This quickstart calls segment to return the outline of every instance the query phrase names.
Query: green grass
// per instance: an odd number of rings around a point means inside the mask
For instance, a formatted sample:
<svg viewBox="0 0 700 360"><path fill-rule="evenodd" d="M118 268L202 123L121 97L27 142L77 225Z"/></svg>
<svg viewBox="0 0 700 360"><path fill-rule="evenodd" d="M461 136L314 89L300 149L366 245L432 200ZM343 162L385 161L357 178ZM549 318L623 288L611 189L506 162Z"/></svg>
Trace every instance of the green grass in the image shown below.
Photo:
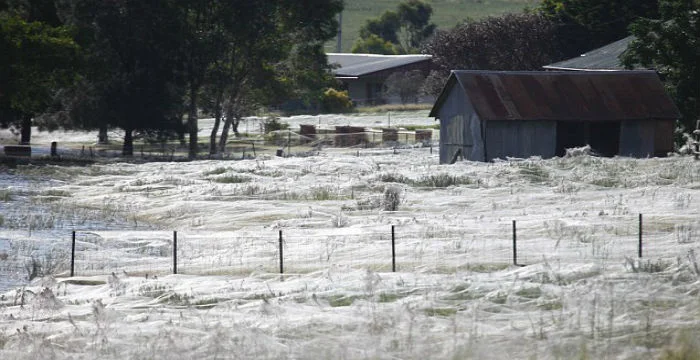
<svg viewBox="0 0 700 360"><path fill-rule="evenodd" d="M517 13L522 11L526 6L535 7L540 0L424 0L432 6L433 10L432 21L441 29L447 29L451 28L467 19L479 19L489 16L494 16L506 13ZM345 0L345 8L343 13L342 36L342 52L350 52L353 43L358 36L360 27L369 19L378 17L387 10L394 11L401 0ZM326 52L336 52L337 39L333 39L326 44Z"/></svg>
<svg viewBox="0 0 700 360"><path fill-rule="evenodd" d="M428 316L432 316L449 317L454 315L457 313L457 309L453 308L428 308L424 310L426 315Z"/></svg>

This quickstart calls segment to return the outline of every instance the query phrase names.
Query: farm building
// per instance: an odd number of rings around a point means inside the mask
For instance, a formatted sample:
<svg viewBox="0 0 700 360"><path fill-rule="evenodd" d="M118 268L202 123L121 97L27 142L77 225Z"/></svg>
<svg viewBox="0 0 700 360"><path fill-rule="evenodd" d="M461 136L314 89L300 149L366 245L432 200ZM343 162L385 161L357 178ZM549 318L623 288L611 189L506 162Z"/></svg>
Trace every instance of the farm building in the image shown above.
<svg viewBox="0 0 700 360"><path fill-rule="evenodd" d="M665 91L657 74L651 71L562 72L556 71L531 72L453 71L429 115L440 120L440 163L450 163L459 158L476 161L490 161L497 158L539 156L546 158L564 155L567 148L590 145L594 152L604 156L622 155L636 157L663 156L673 150L673 135L675 120L681 115Z"/></svg>
<svg viewBox="0 0 700 360"><path fill-rule="evenodd" d="M398 97L386 97L384 93L384 83L392 73L419 70L426 76L432 67L432 55L388 55L364 54L328 53L328 63L337 67L333 69L334 76L344 84L353 102L362 105L370 105L401 102Z"/></svg>
<svg viewBox="0 0 700 360"><path fill-rule="evenodd" d="M632 41L636 39L634 36L629 36L599 48L590 51L580 55L580 56L555 63L543 66L544 69L549 70L574 71L598 71L625 70L624 65L620 62L620 57ZM643 68L637 67L641 70Z"/></svg>

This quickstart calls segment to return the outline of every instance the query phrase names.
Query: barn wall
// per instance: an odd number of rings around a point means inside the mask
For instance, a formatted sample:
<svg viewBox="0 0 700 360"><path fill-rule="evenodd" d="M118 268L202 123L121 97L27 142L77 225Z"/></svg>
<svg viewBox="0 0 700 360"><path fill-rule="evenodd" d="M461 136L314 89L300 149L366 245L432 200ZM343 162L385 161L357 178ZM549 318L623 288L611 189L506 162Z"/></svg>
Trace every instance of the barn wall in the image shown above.
<svg viewBox="0 0 700 360"><path fill-rule="evenodd" d="M550 158L555 156L556 138L556 121L521 121L505 120L503 121L490 121L486 122L485 136L486 160L490 161L497 158L505 159L507 157L527 158L533 156L540 156L544 158Z"/></svg>
<svg viewBox="0 0 700 360"><path fill-rule="evenodd" d="M674 142L673 137L675 126L675 120L660 120L656 122L655 131L655 137L654 144L655 156L660 157L666 156L668 153L673 152L674 148Z"/></svg>
<svg viewBox="0 0 700 360"><path fill-rule="evenodd" d="M654 147L656 121L651 120L641 121L632 121L628 120L621 123L620 142L620 149L619 154L622 156L627 156L641 158L654 156L655 145Z"/></svg>
<svg viewBox="0 0 700 360"><path fill-rule="evenodd" d="M481 136L481 122L468 99L465 92L459 84L455 82L451 89L449 94L443 103L439 110L440 128L440 163L449 163L452 159L457 151L461 150L461 158L474 161L484 161L483 142Z"/></svg>

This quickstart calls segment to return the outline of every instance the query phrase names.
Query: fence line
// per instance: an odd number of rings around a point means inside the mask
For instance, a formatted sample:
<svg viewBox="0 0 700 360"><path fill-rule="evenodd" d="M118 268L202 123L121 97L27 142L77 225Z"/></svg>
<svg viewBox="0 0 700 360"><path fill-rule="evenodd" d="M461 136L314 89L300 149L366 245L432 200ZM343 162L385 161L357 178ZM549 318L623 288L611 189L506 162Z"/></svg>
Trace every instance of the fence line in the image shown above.
<svg viewBox="0 0 700 360"><path fill-rule="evenodd" d="M699 243L700 222L688 216L647 216L644 220L641 214L636 218L632 216L573 218L544 218L512 220L510 224L502 221L482 222L462 229L454 227L390 226L369 231L348 229L311 231L299 229L261 235L231 232L102 231L73 231L69 234L62 234L55 231L39 232L0 231L0 274L8 278L35 277L47 273L82 276L116 273L145 276L171 274L248 274L252 272L275 273L305 273L330 268L370 268L377 271L416 271L449 272L481 266L523 266L544 261L624 263L630 259L646 257L673 258L696 250Z"/></svg>

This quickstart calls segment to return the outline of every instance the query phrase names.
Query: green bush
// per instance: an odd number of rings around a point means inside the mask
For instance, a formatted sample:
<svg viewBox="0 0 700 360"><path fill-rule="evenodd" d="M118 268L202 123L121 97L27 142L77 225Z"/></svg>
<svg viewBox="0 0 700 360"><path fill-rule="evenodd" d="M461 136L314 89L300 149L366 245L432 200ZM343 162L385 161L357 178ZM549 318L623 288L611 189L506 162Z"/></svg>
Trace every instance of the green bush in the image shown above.
<svg viewBox="0 0 700 360"><path fill-rule="evenodd" d="M271 132L273 131L286 130L290 127L287 123L283 123L278 120L280 119L274 116L269 116L264 122L264 131L266 134Z"/></svg>
<svg viewBox="0 0 700 360"><path fill-rule="evenodd" d="M347 91L339 91L332 88L327 89L322 96L321 103L322 111L326 113L344 113L349 112L353 110L353 105Z"/></svg>

